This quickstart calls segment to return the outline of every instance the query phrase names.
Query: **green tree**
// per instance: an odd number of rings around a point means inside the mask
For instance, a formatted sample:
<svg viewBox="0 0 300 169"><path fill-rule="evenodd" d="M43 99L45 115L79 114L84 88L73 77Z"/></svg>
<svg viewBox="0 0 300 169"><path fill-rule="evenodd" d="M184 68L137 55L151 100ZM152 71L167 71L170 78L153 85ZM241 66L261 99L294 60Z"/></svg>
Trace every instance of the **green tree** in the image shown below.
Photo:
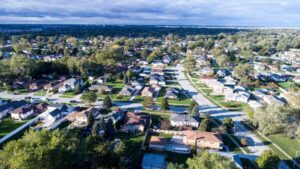
<svg viewBox="0 0 300 169"><path fill-rule="evenodd" d="M161 105L161 109L164 110L169 110L169 107L168 98L164 97L162 100Z"/></svg>
<svg viewBox="0 0 300 169"><path fill-rule="evenodd" d="M92 103L97 101L97 96L95 92L93 91L89 91L87 92L83 94L82 94L81 98L84 102L89 104L90 105Z"/></svg>
<svg viewBox="0 0 300 169"><path fill-rule="evenodd" d="M225 118L222 123L222 127L224 127L224 129L228 131L229 130L230 130L234 127L234 123L232 119L230 118Z"/></svg>
<svg viewBox="0 0 300 169"><path fill-rule="evenodd" d="M89 127L94 125L95 119L95 117L91 114L89 114L87 118L87 122Z"/></svg>
<svg viewBox="0 0 300 169"><path fill-rule="evenodd" d="M280 157L276 154L271 151L271 150L267 150L263 152L256 160L257 163L260 169L278 169L279 164L280 160Z"/></svg>
<svg viewBox="0 0 300 169"><path fill-rule="evenodd" d="M219 56L216 60L216 61L218 65L218 66L223 67L225 67L229 65L229 57L223 54L224 55Z"/></svg>
<svg viewBox="0 0 300 169"><path fill-rule="evenodd" d="M126 84L124 85L128 84L128 80L129 81L127 76L124 76L123 80L123 84Z"/></svg>
<svg viewBox="0 0 300 169"><path fill-rule="evenodd" d="M134 77L134 74L132 70L130 68L126 73L126 75L129 81L133 79L132 78Z"/></svg>
<svg viewBox="0 0 300 169"><path fill-rule="evenodd" d="M199 114L199 110L198 105L195 105L191 112L190 113L191 115L196 116Z"/></svg>
<svg viewBox="0 0 300 169"><path fill-rule="evenodd" d="M100 129L100 124L98 123L95 123L93 124L92 133L93 136L98 136Z"/></svg>
<svg viewBox="0 0 300 169"><path fill-rule="evenodd" d="M78 138L71 135L66 132L56 130L52 131L47 130L35 131L30 130L20 139L14 141L8 142L0 152L0 164L1 168L29 169L39 169L44 168L44 169L67 168L76 168L76 165L78 165L78 161L83 161L83 156Z"/></svg>
<svg viewBox="0 0 300 169"><path fill-rule="evenodd" d="M208 114L204 119L201 120L198 130L203 131L210 131L211 129L211 118Z"/></svg>
<svg viewBox="0 0 300 169"><path fill-rule="evenodd" d="M186 60L183 66L184 66L185 70L189 73L191 73L195 68L196 61L195 58L190 55L188 55Z"/></svg>
<svg viewBox="0 0 300 169"><path fill-rule="evenodd" d="M142 104L144 108L145 107L147 109L152 109L154 105L154 102L152 97L144 97L143 100Z"/></svg>
<svg viewBox="0 0 300 169"><path fill-rule="evenodd" d="M238 64L234 69L233 71L233 75L239 79L247 78L248 79L253 72L253 67L249 64Z"/></svg>
<svg viewBox="0 0 300 169"><path fill-rule="evenodd" d="M103 101L103 109L107 111L107 112L111 110L112 104L112 102L109 96L106 96Z"/></svg>
<svg viewBox="0 0 300 169"><path fill-rule="evenodd" d="M172 163L168 163L167 168L168 169L184 169L184 165L182 164Z"/></svg>
<svg viewBox="0 0 300 169"><path fill-rule="evenodd" d="M196 105L198 108L198 106L197 102L193 100L190 104L188 110L190 112L190 114Z"/></svg>
<svg viewBox="0 0 300 169"><path fill-rule="evenodd" d="M10 69L11 73L15 75L16 76L23 76L27 77L31 75L34 65L35 65L33 60L30 59L23 55L15 55L11 57L10 62Z"/></svg>
<svg viewBox="0 0 300 169"><path fill-rule="evenodd" d="M209 153L206 151L202 151L199 155L192 157L194 158L189 158L187 161L188 168L191 169L237 169L237 168L234 162L229 158L223 157L216 153Z"/></svg>

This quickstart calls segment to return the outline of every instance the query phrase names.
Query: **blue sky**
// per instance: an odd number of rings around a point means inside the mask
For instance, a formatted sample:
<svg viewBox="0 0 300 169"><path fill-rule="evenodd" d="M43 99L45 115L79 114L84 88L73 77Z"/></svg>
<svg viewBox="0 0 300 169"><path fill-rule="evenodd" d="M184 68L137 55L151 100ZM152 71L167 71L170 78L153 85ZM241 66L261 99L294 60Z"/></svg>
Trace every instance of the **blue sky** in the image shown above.
<svg viewBox="0 0 300 169"><path fill-rule="evenodd" d="M300 27L300 0L0 0L0 23L47 23L70 24L138 24L147 25L151 24L166 25L205 25L228 26L254 26L277 27Z"/></svg>

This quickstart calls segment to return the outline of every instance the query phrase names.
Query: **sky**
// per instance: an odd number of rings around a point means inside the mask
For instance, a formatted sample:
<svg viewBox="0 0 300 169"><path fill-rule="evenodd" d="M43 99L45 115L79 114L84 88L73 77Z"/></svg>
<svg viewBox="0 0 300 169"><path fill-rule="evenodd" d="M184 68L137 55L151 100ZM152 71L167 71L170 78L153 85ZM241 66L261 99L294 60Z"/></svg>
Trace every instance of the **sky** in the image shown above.
<svg viewBox="0 0 300 169"><path fill-rule="evenodd" d="M19 24L23 23L30 24L107 24L150 25L195 25L218 26L246 26L269 27L300 27L300 0L0 0L0 23L12 23Z"/></svg>

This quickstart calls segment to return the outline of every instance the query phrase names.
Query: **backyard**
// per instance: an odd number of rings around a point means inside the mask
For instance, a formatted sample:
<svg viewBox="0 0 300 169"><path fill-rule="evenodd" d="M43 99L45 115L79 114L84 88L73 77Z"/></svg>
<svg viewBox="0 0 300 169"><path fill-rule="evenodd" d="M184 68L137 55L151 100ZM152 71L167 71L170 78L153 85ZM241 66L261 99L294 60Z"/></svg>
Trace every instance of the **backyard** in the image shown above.
<svg viewBox="0 0 300 169"><path fill-rule="evenodd" d="M2 119L0 123L0 138L1 138L13 131L22 125L29 121L29 120L20 121L16 121L9 117Z"/></svg>

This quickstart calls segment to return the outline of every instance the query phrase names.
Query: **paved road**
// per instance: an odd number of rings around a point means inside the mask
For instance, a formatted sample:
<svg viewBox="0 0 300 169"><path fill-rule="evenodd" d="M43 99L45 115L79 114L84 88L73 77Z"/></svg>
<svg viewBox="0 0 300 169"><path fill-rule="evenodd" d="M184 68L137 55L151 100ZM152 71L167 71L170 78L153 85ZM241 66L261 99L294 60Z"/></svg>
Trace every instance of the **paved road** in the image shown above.
<svg viewBox="0 0 300 169"><path fill-rule="evenodd" d="M255 155L259 155L265 150L269 148L258 138L250 131L241 124L240 121L244 121L247 117L245 113L243 112L228 111L228 110L218 107L211 102L200 93L191 83L185 76L183 70L184 72L184 69L182 65L178 64L174 69L180 71L177 75L178 82L179 82L182 87L186 90L188 95L194 99L199 105L199 111L205 113L205 114L209 114L213 117L218 118L216 119L222 120L225 118L232 118L235 124L235 131L236 131L235 135L241 138L242 138L246 137L249 142L250 145L248 147L251 152L251 154Z"/></svg>

